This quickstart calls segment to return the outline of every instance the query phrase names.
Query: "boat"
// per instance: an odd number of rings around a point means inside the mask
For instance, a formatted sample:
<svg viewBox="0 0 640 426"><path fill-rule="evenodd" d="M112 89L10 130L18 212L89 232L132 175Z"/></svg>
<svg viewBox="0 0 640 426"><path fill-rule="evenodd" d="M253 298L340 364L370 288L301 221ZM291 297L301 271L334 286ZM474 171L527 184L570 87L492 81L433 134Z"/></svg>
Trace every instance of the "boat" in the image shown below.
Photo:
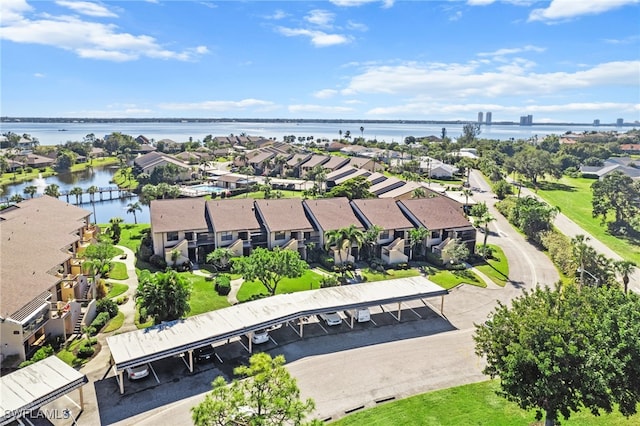
<svg viewBox="0 0 640 426"><path fill-rule="evenodd" d="M58 131L67 131L67 129L58 129Z"/></svg>

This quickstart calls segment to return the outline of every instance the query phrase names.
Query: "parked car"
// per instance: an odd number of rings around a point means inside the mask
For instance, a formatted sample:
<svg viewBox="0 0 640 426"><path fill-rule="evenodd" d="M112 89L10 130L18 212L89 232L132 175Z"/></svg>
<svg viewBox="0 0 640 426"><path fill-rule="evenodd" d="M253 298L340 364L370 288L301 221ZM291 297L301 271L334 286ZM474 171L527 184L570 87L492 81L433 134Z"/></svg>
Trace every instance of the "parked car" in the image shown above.
<svg viewBox="0 0 640 426"><path fill-rule="evenodd" d="M198 348L194 351L195 355L195 358L196 362L205 362L210 360L214 360L215 356L216 356L215 349L210 345L209 345L202 347Z"/></svg>
<svg viewBox="0 0 640 426"><path fill-rule="evenodd" d="M355 321L360 322L358 323L366 322L370 321L370 313L369 309L365 307L366 308L361 308L353 310L346 311L349 315L354 317Z"/></svg>
<svg viewBox="0 0 640 426"><path fill-rule="evenodd" d="M131 380L136 380L141 379L148 376L149 374L149 367L147 363L143 365L132 367L130 367L126 369L127 377Z"/></svg>
<svg viewBox="0 0 640 426"><path fill-rule="evenodd" d="M267 329L263 329L257 331L253 333L252 340L253 344L260 344L268 342L270 340L269 333Z"/></svg>
<svg viewBox="0 0 640 426"><path fill-rule="evenodd" d="M330 312L326 313L323 313L319 315L321 319L325 322L327 326L332 326L341 325L342 321L342 319L340 315L336 312Z"/></svg>

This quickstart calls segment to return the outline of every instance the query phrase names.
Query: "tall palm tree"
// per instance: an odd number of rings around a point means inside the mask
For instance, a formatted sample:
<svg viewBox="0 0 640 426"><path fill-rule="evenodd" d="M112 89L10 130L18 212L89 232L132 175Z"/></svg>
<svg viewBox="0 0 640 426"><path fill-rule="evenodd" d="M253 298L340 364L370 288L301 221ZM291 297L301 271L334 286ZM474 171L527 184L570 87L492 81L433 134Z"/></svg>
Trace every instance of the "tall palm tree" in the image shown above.
<svg viewBox="0 0 640 426"><path fill-rule="evenodd" d="M342 251L348 250L354 246L354 244L360 249L364 241L364 232L356 227L353 223L348 227L327 231L326 238L325 249L328 249L334 245L339 251L338 252L340 260L340 263L343 263L342 255Z"/></svg>
<svg viewBox="0 0 640 426"><path fill-rule="evenodd" d="M584 235L576 235L571 241L573 256L574 260L578 265L580 276L580 285L583 286L584 284L585 266L585 262L587 258L593 251L592 247L586 243L591 239Z"/></svg>
<svg viewBox="0 0 640 426"><path fill-rule="evenodd" d="M84 191L83 190L81 187L75 187L71 189L69 193L70 195L74 195L76 199L76 205L79 205L80 203L80 198L82 195Z"/></svg>
<svg viewBox="0 0 640 426"><path fill-rule="evenodd" d="M473 194L473 193L470 189L466 188L465 187L462 191L462 193L465 197L465 204L464 208L465 214L466 216L468 209L468 204L469 196L470 198Z"/></svg>
<svg viewBox="0 0 640 426"><path fill-rule="evenodd" d="M85 259L82 263L82 268L84 272L88 272L91 276L92 280L91 288L92 292L92 298L95 299L97 298L97 281L99 278L101 273L103 273L105 268L105 263L99 259Z"/></svg>
<svg viewBox="0 0 640 426"><path fill-rule="evenodd" d="M142 208L139 202L135 202L133 203L129 203L127 206L127 213L129 214L133 214L134 216L134 224L137 224L137 220L136 211L142 211Z"/></svg>
<svg viewBox="0 0 640 426"><path fill-rule="evenodd" d="M474 219L476 220L473 222L480 226L484 226L484 234L483 249L486 253L487 242L489 231L489 227L488 229L490 223L496 220L496 219L488 210L480 216Z"/></svg>
<svg viewBox="0 0 640 426"><path fill-rule="evenodd" d="M414 247L420 248L419 252L422 252L421 248L424 243L424 240L428 237L429 233L428 229L424 227L420 227L409 230L410 248L410 259L413 260Z"/></svg>
<svg viewBox="0 0 640 426"><path fill-rule="evenodd" d="M94 223L97 223L96 213L95 206L95 193L99 190L97 186L93 185L87 189L93 209Z"/></svg>
<svg viewBox="0 0 640 426"><path fill-rule="evenodd" d="M629 275L631 275L636 267L637 266L635 262L625 260L621 260L613 263L613 268L616 274L620 275L622 278L624 289L625 294L628 293Z"/></svg>
<svg viewBox="0 0 640 426"><path fill-rule="evenodd" d="M48 185L47 185L44 190L44 194L52 197L56 198L60 197L61 194L59 185L53 183Z"/></svg>
<svg viewBox="0 0 640 426"><path fill-rule="evenodd" d="M377 245L378 238L383 229L380 225L374 225L367 229L364 234L364 240L363 244L367 247L367 251L370 259L374 257L376 243Z"/></svg>
<svg viewBox="0 0 640 426"><path fill-rule="evenodd" d="M32 199L34 196L37 192L37 187L34 185L29 185L24 188L23 191L25 195L29 195Z"/></svg>

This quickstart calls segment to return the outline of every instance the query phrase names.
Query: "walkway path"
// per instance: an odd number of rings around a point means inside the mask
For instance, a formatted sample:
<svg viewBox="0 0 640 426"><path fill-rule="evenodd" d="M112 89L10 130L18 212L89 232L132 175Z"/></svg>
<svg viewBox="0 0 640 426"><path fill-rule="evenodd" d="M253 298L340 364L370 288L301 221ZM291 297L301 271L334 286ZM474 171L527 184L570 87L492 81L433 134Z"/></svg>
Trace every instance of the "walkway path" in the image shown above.
<svg viewBox="0 0 640 426"><path fill-rule="evenodd" d="M230 285L231 285L231 289L227 297L228 302L232 305L239 303L237 298L237 294L244 281L241 277L237 279L231 280ZM194 268L193 273L200 276L209 277L211 273Z"/></svg>

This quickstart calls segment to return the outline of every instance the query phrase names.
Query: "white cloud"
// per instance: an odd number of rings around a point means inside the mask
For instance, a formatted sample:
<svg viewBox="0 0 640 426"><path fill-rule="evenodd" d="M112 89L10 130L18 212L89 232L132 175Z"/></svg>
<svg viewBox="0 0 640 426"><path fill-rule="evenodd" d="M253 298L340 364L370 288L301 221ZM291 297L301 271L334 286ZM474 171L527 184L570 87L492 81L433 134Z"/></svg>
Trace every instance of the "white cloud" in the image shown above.
<svg viewBox="0 0 640 426"><path fill-rule="evenodd" d="M468 0L467 3L468 5L473 6L482 6L489 5L495 2L495 0Z"/></svg>
<svg viewBox="0 0 640 426"><path fill-rule="evenodd" d="M265 15L265 19L274 20L280 20L286 18L288 15L285 11L281 10L276 10L273 14L266 16Z"/></svg>
<svg viewBox="0 0 640 426"><path fill-rule="evenodd" d="M275 104L269 101L265 101L257 99L245 99L238 101L209 101L186 103L163 103L158 106L162 109L171 110L197 110L218 111L222 112L232 110L243 110L251 108L269 108L274 106Z"/></svg>
<svg viewBox="0 0 640 426"><path fill-rule="evenodd" d="M290 105L288 108L289 112L294 113L304 113L327 114L342 114L354 112L354 109L348 107L334 106L327 106L306 104L304 105Z"/></svg>
<svg viewBox="0 0 640 426"><path fill-rule="evenodd" d="M41 73L34 73L34 75L33 76L37 78L44 78L45 76L45 74Z"/></svg>
<svg viewBox="0 0 640 426"><path fill-rule="evenodd" d="M555 72L539 73L531 72L532 63L525 60L487 70L479 70L482 64L471 62L466 64L412 63L391 66L387 65L370 67L360 74L353 77L346 88L342 91L342 95L369 94L414 95L424 93L435 99L462 99L483 97L494 98L502 96L535 95L556 94L561 91L599 87L622 86L637 87L640 61L623 61L604 63L583 70L572 72Z"/></svg>
<svg viewBox="0 0 640 426"><path fill-rule="evenodd" d="M379 2L381 0L330 0L334 5L342 7L356 7L361 6L366 4L375 3ZM395 0L382 0L383 8L389 8L393 6Z"/></svg>
<svg viewBox="0 0 640 426"><path fill-rule="evenodd" d="M350 20L347 23L347 29L352 30L354 30L364 32L368 31L368 26L362 23L358 23Z"/></svg>
<svg viewBox="0 0 640 426"><path fill-rule="evenodd" d="M78 13L89 16L98 17L117 17L117 15L105 7L99 4L85 1L79 1L59 0L55 2L60 6L68 8Z"/></svg>
<svg viewBox="0 0 640 426"><path fill-rule="evenodd" d="M531 51L539 53L547 50L544 48L532 45L527 45L522 47L516 48L504 48L491 52L482 52L477 54L478 56L483 57L503 56L525 52Z"/></svg>
<svg viewBox="0 0 640 426"><path fill-rule="evenodd" d="M448 20L451 21L457 21L462 18L462 12L460 11L454 11L456 12L449 16Z"/></svg>
<svg viewBox="0 0 640 426"><path fill-rule="evenodd" d="M323 27L330 27L334 19L335 15L327 11L318 9L314 9L309 12L304 18L306 21L312 24Z"/></svg>
<svg viewBox="0 0 640 426"><path fill-rule="evenodd" d="M318 91L313 94L314 97L321 99L327 99L333 97L338 94L338 91L334 89L324 89Z"/></svg>
<svg viewBox="0 0 640 426"><path fill-rule="evenodd" d="M86 21L74 16L56 16L46 15L36 19L30 19L24 15L33 10L24 1L16 0L2 1L2 14L3 18L0 30L0 39L20 43L41 44L72 51L82 58L88 58L120 62L134 60L144 57L188 61L208 52L206 46L198 46L179 51L165 49L155 38L147 35L135 35L119 31L118 26L113 24ZM12 19L5 19L8 15Z"/></svg>
<svg viewBox="0 0 640 426"><path fill-rule="evenodd" d="M351 37L339 34L330 34L320 31L316 31L304 29L298 29L282 27L278 27L277 30L282 35L290 37L297 36L304 36L309 38L314 46L319 47L323 47L348 43L351 41Z"/></svg>
<svg viewBox="0 0 640 426"><path fill-rule="evenodd" d="M583 15L589 15L600 14L608 11L617 8L627 5L638 4L639 0L591 0L587 1L565 0L553 0L547 8L534 9L529 16L529 21L554 21L571 19Z"/></svg>

